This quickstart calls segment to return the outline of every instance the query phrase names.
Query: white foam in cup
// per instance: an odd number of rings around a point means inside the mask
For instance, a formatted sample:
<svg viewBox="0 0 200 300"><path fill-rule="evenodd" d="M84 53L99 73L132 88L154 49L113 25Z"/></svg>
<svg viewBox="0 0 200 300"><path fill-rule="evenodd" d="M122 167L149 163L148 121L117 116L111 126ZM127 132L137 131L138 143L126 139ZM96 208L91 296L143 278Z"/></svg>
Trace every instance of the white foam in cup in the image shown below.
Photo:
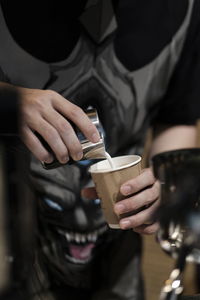
<svg viewBox="0 0 200 300"><path fill-rule="evenodd" d="M103 160L94 164L90 167L89 171L95 184L96 190L99 197L101 201L101 206L103 210L104 215L107 222L111 228L119 228L119 218L114 212L113 207L115 203L125 198L120 192L120 186L127 181L137 176L141 173L141 157L137 155L126 155L124 156L112 157L114 168L112 168L107 160Z"/></svg>

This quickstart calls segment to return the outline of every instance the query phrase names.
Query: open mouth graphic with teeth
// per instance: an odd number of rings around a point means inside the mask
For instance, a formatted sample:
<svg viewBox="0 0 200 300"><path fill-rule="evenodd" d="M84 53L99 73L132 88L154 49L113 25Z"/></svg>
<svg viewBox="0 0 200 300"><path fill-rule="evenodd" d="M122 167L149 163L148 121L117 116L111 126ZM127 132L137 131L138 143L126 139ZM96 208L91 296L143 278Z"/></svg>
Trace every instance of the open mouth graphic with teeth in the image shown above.
<svg viewBox="0 0 200 300"><path fill-rule="evenodd" d="M106 225L97 230L87 233L82 234L84 233L66 232L58 229L58 233L62 236L62 241L64 241L65 246L66 250L65 254L65 258L69 261L76 264L85 264L89 262L93 257L93 250L96 246L103 234L108 230L108 226Z"/></svg>

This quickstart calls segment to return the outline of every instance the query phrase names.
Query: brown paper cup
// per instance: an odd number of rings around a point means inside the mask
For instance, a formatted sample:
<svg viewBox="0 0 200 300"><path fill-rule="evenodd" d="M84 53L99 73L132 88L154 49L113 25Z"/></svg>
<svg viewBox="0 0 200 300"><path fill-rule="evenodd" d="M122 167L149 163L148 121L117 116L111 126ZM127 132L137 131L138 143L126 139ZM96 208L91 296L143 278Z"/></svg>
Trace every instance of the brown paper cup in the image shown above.
<svg viewBox="0 0 200 300"><path fill-rule="evenodd" d="M128 155L126 156L121 156L112 158L115 167L113 170L110 166L109 162L106 160L101 161L92 165L89 170L91 174L93 181L94 181L97 193L101 201L101 205L105 218L107 222L111 228L119 228L119 218L114 212L113 208L115 203L125 198L120 192L120 186L127 181L137 176L141 173L141 157L137 155Z"/></svg>

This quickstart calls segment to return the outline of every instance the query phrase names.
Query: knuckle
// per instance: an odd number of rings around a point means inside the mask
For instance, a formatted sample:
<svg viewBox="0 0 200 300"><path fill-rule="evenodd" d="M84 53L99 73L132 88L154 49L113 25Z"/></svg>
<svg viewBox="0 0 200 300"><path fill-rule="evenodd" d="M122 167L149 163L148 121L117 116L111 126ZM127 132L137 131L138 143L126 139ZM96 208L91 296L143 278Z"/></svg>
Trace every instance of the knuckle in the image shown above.
<svg viewBox="0 0 200 300"><path fill-rule="evenodd" d="M34 152L34 155L41 161L45 162L51 159L52 158L51 155L46 149L42 147L38 147Z"/></svg>
<svg viewBox="0 0 200 300"><path fill-rule="evenodd" d="M130 220L132 227L135 227L133 228L138 227L141 225L141 221L140 216L136 215L135 214L134 218L130 218Z"/></svg>
<svg viewBox="0 0 200 300"><path fill-rule="evenodd" d="M151 172L149 168L145 168L141 170L143 171L141 173L146 175L149 176Z"/></svg>
<svg viewBox="0 0 200 300"><path fill-rule="evenodd" d="M130 185L133 193L136 191L138 191L140 188L140 181L137 177L135 178L134 179L131 183Z"/></svg>
<svg viewBox="0 0 200 300"><path fill-rule="evenodd" d="M33 109L37 111L39 113L43 113L47 109L46 105L48 105L46 100L45 102L44 99L41 97L37 97L34 102L33 105ZM31 116L30 114L29 117L32 118L33 118L32 113L32 111L30 111ZM27 110L27 117L29 113Z"/></svg>
<svg viewBox="0 0 200 300"><path fill-rule="evenodd" d="M63 134L68 134L72 132L72 128L71 125L66 121L68 120L62 119L57 122L57 127L60 133Z"/></svg>
<svg viewBox="0 0 200 300"><path fill-rule="evenodd" d="M154 185L154 186L157 191L158 195L160 194L160 184L157 180Z"/></svg>
<svg viewBox="0 0 200 300"><path fill-rule="evenodd" d="M68 149L66 147L59 145L59 146L53 149L57 159L62 163L65 163L69 158Z"/></svg>
<svg viewBox="0 0 200 300"><path fill-rule="evenodd" d="M158 197L157 192L155 188L151 188L147 190L147 198L149 201L153 201L154 200Z"/></svg>
<svg viewBox="0 0 200 300"><path fill-rule="evenodd" d="M148 204L156 200L157 198L158 200L159 194L157 188L153 186L152 188L148 188L148 189L144 191L143 196L143 202L146 204Z"/></svg>
<svg viewBox="0 0 200 300"><path fill-rule="evenodd" d="M160 205L160 201L159 197L153 202L152 207L153 212L157 210L158 209Z"/></svg>
<svg viewBox="0 0 200 300"><path fill-rule="evenodd" d="M81 148L80 151L78 148L74 149L70 149L69 147L69 150L70 156L74 158L75 160L79 152L81 152Z"/></svg>
<svg viewBox="0 0 200 300"><path fill-rule="evenodd" d="M48 90L45 91L47 96L51 99L53 99L58 96L57 92L53 90L48 89Z"/></svg>
<svg viewBox="0 0 200 300"><path fill-rule="evenodd" d="M49 128L45 129L45 133L46 137L48 140L56 142L58 139L58 135L56 129L55 130L52 126L52 128Z"/></svg>
<svg viewBox="0 0 200 300"><path fill-rule="evenodd" d="M70 152L74 154L78 153L76 152L81 152L82 150L81 144L77 141L78 142L74 142L70 147Z"/></svg>
<svg viewBox="0 0 200 300"><path fill-rule="evenodd" d="M152 184L156 181L156 180L152 171L150 168L146 168L144 169L143 169L142 173L147 177L148 177L149 182Z"/></svg>
<svg viewBox="0 0 200 300"><path fill-rule="evenodd" d="M60 158L67 157L68 155L68 151L66 147L61 149L57 152L59 152L58 155Z"/></svg>
<svg viewBox="0 0 200 300"><path fill-rule="evenodd" d="M87 131L89 134L93 132L95 127L94 124L90 123L87 125Z"/></svg>
<svg viewBox="0 0 200 300"><path fill-rule="evenodd" d="M82 151L82 147L81 144L78 139L76 135L74 134L73 136L72 132L73 131L69 129L71 128L67 128L65 131L65 137L67 136L66 142L65 143L69 150L71 154L75 154L74 153Z"/></svg>
<svg viewBox="0 0 200 300"><path fill-rule="evenodd" d="M129 199L128 198L125 204L126 211L131 211L129 210L135 209L135 207L134 202L132 198Z"/></svg>
<svg viewBox="0 0 200 300"><path fill-rule="evenodd" d="M30 124L32 121L32 110L24 110L23 113L23 122L26 122Z"/></svg>
<svg viewBox="0 0 200 300"><path fill-rule="evenodd" d="M75 105L74 104L71 108L70 113L71 119L75 119L80 118L80 117L83 112L83 110L79 107Z"/></svg>
<svg viewBox="0 0 200 300"><path fill-rule="evenodd" d="M148 173L149 180L151 183L152 185L155 181L155 178L152 171L149 169L148 168L147 175Z"/></svg>
<svg viewBox="0 0 200 300"><path fill-rule="evenodd" d="M152 189L152 193L153 199L157 199L159 196L159 189L155 184Z"/></svg>
<svg viewBox="0 0 200 300"><path fill-rule="evenodd" d="M24 140L28 141L30 138L29 139L29 134L28 127L26 125L22 124L20 129L21 133L21 135L22 135Z"/></svg>

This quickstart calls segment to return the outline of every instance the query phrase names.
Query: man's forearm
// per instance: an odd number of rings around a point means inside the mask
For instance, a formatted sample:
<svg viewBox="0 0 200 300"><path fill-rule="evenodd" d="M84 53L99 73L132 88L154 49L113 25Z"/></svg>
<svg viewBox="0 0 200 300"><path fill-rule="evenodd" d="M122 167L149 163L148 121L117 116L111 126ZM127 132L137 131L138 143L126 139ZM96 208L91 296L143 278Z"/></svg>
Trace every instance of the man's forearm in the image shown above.
<svg viewBox="0 0 200 300"><path fill-rule="evenodd" d="M183 148L190 148L197 147L197 127L194 125L176 125L178 126L167 127L163 127L158 131L155 133L150 153L150 157L151 157L156 154L162 152L172 150Z"/></svg>

